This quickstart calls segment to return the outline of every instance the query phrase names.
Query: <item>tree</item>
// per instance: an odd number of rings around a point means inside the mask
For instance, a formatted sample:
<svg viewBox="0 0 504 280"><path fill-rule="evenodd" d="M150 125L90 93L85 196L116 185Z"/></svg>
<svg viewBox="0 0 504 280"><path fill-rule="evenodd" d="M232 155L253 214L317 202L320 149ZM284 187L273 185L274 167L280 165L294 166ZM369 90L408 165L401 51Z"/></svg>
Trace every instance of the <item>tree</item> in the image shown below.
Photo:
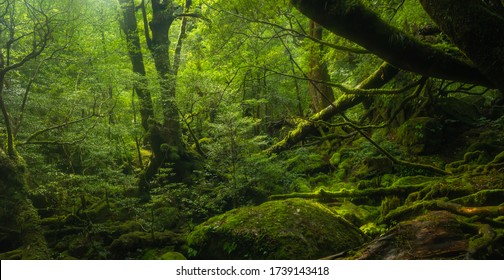
<svg viewBox="0 0 504 280"><path fill-rule="evenodd" d="M43 9L43 1L32 3L24 0L21 8L17 7L20 1L8 0L3 3L6 7L2 12L0 23L0 36L1 40L0 59L0 108L2 113L7 135L7 153L11 159L15 157L14 133L9 113L3 98L4 90L8 73L17 69L39 56L44 51L51 40L53 29L52 22L53 18ZM27 26L22 24L19 18L23 16L18 9L25 9L29 22Z"/></svg>
<svg viewBox="0 0 504 280"><path fill-rule="evenodd" d="M149 119L154 119L154 113L151 94L148 88L148 82L147 82L145 66L143 61L143 57L135 12L134 0L119 0L122 12L123 20L121 24L122 29L126 36L126 43L129 56L132 66L133 73L137 75L134 81L133 86L135 92L140 102L140 113L142 126L146 132L149 128Z"/></svg>
<svg viewBox="0 0 504 280"><path fill-rule="evenodd" d="M390 64L379 71L386 73L397 73L397 68L431 77L472 84L498 89L503 93L502 80L503 73L502 68L503 46L500 33L504 26L502 19L502 5L497 0L487 4L483 1L473 1L469 7L456 1L420 1L425 9L460 49L455 55L452 49L446 49L423 42L413 36L387 23L360 1L314 1L292 0L293 6L314 21L336 34L360 45ZM325 121L349 108L354 106L365 100L364 96L350 96L341 97L321 111L313 116L307 121L300 122L295 130L291 131L286 137L270 148L267 152L279 152L297 143L313 132L317 126L317 122L321 120ZM382 77L376 76L375 80L381 86L390 79L389 75L381 73ZM479 32L477 23L488 27L484 28L490 32ZM366 86L363 88L374 88L373 78L377 72L370 76L371 87ZM447 10L455 12L455 16L446 16ZM467 18L475 19L471 24L465 24ZM362 88L362 83L355 88ZM465 57L471 58L469 62Z"/></svg>
<svg viewBox="0 0 504 280"><path fill-rule="evenodd" d="M455 43L473 62L468 62L461 53L453 55L444 50L422 42L403 31L386 23L376 14L359 1L333 0L327 1L317 0L313 1L297 0L291 0L292 4L305 15L334 33L355 42L386 61L401 69L414 72L422 75L492 87L499 87L502 91L502 63L491 63L487 57L492 57L501 62L503 49L500 40L504 26L502 16L488 9L483 1L471 1L470 5L463 4L457 1L421 1L422 4L438 23L439 27L451 37ZM474 18L474 24L465 25L466 18ZM482 38L490 43L476 46L475 42L481 42ZM460 33L459 25L464 27ZM480 30L491 30L485 33ZM459 24L463 19L465 24ZM488 62L489 65L482 65Z"/></svg>
<svg viewBox="0 0 504 280"><path fill-rule="evenodd" d="M143 128L148 132L148 138L152 151L152 155L149 165L140 176L139 183L140 192L144 195L148 194L150 183L160 168L166 165L174 171L176 181L184 181L189 179L192 159L188 152L182 139L182 132L178 106L176 102L176 92L177 74L180 63L180 58L182 47L182 42L185 36L187 20L185 16L194 16L195 14L182 13L184 9L188 12L193 1L187 0L184 8L179 7L174 1L163 1L157 0L151 1L152 18L148 20L147 8L143 0L139 7L142 13L145 40L154 62L160 91L162 123L155 120L152 101L148 88L135 12L136 8L133 0L119 0L123 13L123 29L126 34L126 41L131 62L133 66L133 72L140 77L133 86L140 100L140 108ZM183 18L176 47L173 62L170 56L171 41L169 36L170 28L176 18Z"/></svg>
<svg viewBox="0 0 504 280"><path fill-rule="evenodd" d="M334 101L334 94L332 89L328 84L313 82L316 81L329 81L330 79L328 71L327 64L324 60L323 55L323 45L317 44L310 47L309 70L308 76L312 81L309 82L309 91L312 98L312 107L318 112L325 108ZM322 40L323 28L313 21L310 21L310 36L318 40Z"/></svg>
<svg viewBox="0 0 504 280"><path fill-rule="evenodd" d="M10 115L3 97L5 88L8 83L8 75L41 55L51 41L54 28L53 23L55 16L43 1L25 1L7 0L2 2L3 8L0 15L0 107L6 132L7 143L5 153L3 147L0 148L0 168L1 172L0 187L4 196L2 200L2 205L11 205L13 219L9 218L8 226L13 227L15 232L20 231L19 238L22 247L22 257L28 259L48 259L49 253L43 233L40 226L40 217L27 196L27 171L22 159L16 152L13 126Z"/></svg>
<svg viewBox="0 0 504 280"><path fill-rule="evenodd" d="M438 1L421 0L420 2L426 11L439 27L451 40L476 66L479 70L487 79L491 81L492 85L498 88L504 93L504 46L502 39L504 36L504 3L501 1L478 1L474 0L461 2L461 1L446 0Z"/></svg>

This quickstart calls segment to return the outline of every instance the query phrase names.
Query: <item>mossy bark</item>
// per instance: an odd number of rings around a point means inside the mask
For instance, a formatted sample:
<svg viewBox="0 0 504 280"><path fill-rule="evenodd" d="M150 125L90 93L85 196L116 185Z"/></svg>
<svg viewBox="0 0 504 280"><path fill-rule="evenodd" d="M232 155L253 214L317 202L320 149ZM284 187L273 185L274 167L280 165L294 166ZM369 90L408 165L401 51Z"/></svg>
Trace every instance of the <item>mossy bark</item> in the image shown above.
<svg viewBox="0 0 504 280"><path fill-rule="evenodd" d="M497 88L504 92L504 45L503 41L504 35L504 15L502 3L494 8L501 8L499 9L494 9L483 1L475 0L468 0L464 1L454 0L421 0L420 2L426 11L439 27L465 54L477 67L493 84Z"/></svg>
<svg viewBox="0 0 504 280"><path fill-rule="evenodd" d="M291 3L301 12L314 21L336 34L352 41L362 46L368 50L396 67L423 75L461 82L491 86L493 85L482 72L471 64L460 58L452 56L442 50L421 42L411 36L381 20L377 14L370 10L359 1L353 0L292 0Z"/></svg>
<svg viewBox="0 0 504 280"><path fill-rule="evenodd" d="M148 120L154 118L154 113L151 95L148 87L145 68L143 60L143 56L141 48L139 33L135 12L135 8L134 1L128 0L118 0L121 6L123 17L123 21L121 22L121 26L126 36L126 40L128 52L132 65L133 72L139 76L134 81L133 86L139 100L142 127L143 127L146 132L148 129Z"/></svg>
<svg viewBox="0 0 504 280"><path fill-rule="evenodd" d="M332 88L327 84L315 82L316 81L329 81L330 79L327 64L323 58L323 45L315 45L310 47L309 52L309 69L308 76L311 80L309 83L309 90L312 101L312 107L318 112L330 105L335 99ZM323 34L323 28L313 21L310 21L310 36L318 40L322 40Z"/></svg>
<svg viewBox="0 0 504 280"><path fill-rule="evenodd" d="M328 120L339 113L343 113L344 111L357 105L367 99L365 95L341 95L335 102L319 112L315 114L308 119L300 122L295 129L289 132L288 135L267 150L266 153L277 153L288 149L303 140L307 136L317 131L318 122ZM365 80L360 83L356 88L365 89L379 88L391 80L399 71L398 69L387 63L384 63L371 75Z"/></svg>
<svg viewBox="0 0 504 280"><path fill-rule="evenodd" d="M48 259L50 255L41 225L40 218L37 211L29 199L26 191L27 185L27 172L25 167L21 158L10 158L0 149L0 174L2 174L0 181L1 200L2 204L11 209L8 211L2 211L2 215L1 219L2 223L2 236L7 235L11 245L14 246L18 243L21 247L21 255L22 259ZM17 248L7 248L7 252Z"/></svg>

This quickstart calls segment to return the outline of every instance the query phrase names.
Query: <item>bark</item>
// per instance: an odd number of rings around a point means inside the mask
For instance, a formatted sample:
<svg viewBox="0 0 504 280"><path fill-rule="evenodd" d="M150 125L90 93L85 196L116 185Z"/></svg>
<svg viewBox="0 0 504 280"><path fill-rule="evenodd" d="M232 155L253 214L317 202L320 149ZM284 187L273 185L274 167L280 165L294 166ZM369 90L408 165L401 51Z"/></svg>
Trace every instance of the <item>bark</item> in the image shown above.
<svg viewBox="0 0 504 280"><path fill-rule="evenodd" d="M293 198L316 199L323 201L332 200L340 198L349 198L372 197L381 197L393 195L396 195L405 197L411 193L424 189L426 187L423 185L408 185L406 186L388 187L367 189L363 190L343 190L335 192L329 192L322 190L316 193L297 193L285 194L273 195L268 198L271 200L281 200Z"/></svg>
<svg viewBox="0 0 504 280"><path fill-rule="evenodd" d="M266 153L277 153L288 149L302 140L307 136L317 131L316 129L319 121L325 121L342 112L357 105L366 100L366 96L357 94L355 95L341 95L335 102L306 120L300 122L295 129L289 132L287 136L267 150ZM369 77L358 85L357 88L362 89L366 89L379 88L391 80L399 71L398 69L387 63L385 63Z"/></svg>
<svg viewBox="0 0 504 280"><path fill-rule="evenodd" d="M175 51L174 66L174 75L177 75L179 69L181 58L181 54L183 42L186 36L186 32L187 26L188 17L184 16L182 19L179 36L176 47ZM186 0L185 3L185 13L189 12L189 10L192 4L192 0Z"/></svg>
<svg viewBox="0 0 504 280"><path fill-rule="evenodd" d="M149 120L154 117L153 106L150 92L148 89L146 74L140 42L140 39L138 34L137 21L135 11L134 1L130 0L119 0L123 15L122 29L126 35L126 40L128 52L132 64L133 72L138 76L134 81L134 89L139 100L141 120L142 126L146 132L149 130Z"/></svg>
<svg viewBox="0 0 504 280"><path fill-rule="evenodd" d="M15 154L14 142L14 138L12 130L12 127L9 114L7 110L6 105L3 98L3 91L5 79L5 73L1 70L3 70L0 64L0 107L4 121L5 129L6 127L7 139L7 152L9 156L9 157L14 158L16 153Z"/></svg>
<svg viewBox="0 0 504 280"><path fill-rule="evenodd" d="M141 195L148 197L151 182L155 177L161 167L170 167L176 175L172 178L176 181L182 182L189 178L189 174L192 168L190 162L191 160L186 150L185 145L182 139L179 111L176 101L176 75L172 67L169 52L170 45L169 32L173 22L176 18L175 13L179 7L172 1L153 0L151 1L152 7L152 19L149 23L149 27L151 31L152 37L146 31L147 42L156 67L161 93L161 99L163 114L163 123L161 124L154 122L150 124L149 131L153 155L147 169L141 174L139 184Z"/></svg>
<svg viewBox="0 0 504 280"><path fill-rule="evenodd" d="M310 47L309 70L308 76L311 80L315 80L309 82L309 91L312 98L312 106L317 113L331 104L334 100L334 94L332 89L328 84L313 82L316 81L329 81L330 79L327 66L323 59L323 46L316 44L318 45ZM323 32L323 28L313 21L310 21L310 36L319 40L322 40Z"/></svg>
<svg viewBox="0 0 504 280"><path fill-rule="evenodd" d="M0 213L0 219L2 222L2 228L0 231L2 238L2 244L0 253L5 253L5 251L12 251L17 248L5 246L17 245L21 247L21 259L48 259L50 256L46 241L41 227L40 218L32 203L28 198L27 191L27 172L22 160L20 157L14 158L9 157L0 149L0 182L0 203L4 208ZM6 239L12 242L5 242Z"/></svg>
<svg viewBox="0 0 504 280"><path fill-rule="evenodd" d="M153 18L149 24L152 33L152 44L150 50L154 60L158 76L161 89L161 96L163 111L163 126L165 131L162 135L166 136L163 142L177 149L183 149L179 113L175 98L176 88L176 77L171 66L169 52L170 42L168 34L170 28L176 17L174 14L177 8L172 1L165 1L156 0L152 1Z"/></svg>
<svg viewBox="0 0 504 280"><path fill-rule="evenodd" d="M460 1L454 0L420 0L421 3L425 10L436 23L439 27L478 68L493 84L504 93L504 13L502 12L503 6L496 2L491 6L486 5L483 1L475 0ZM495 9L500 7L501 11Z"/></svg>
<svg viewBox="0 0 504 280"><path fill-rule="evenodd" d="M494 86L478 69L471 64L434 47L421 42L409 35L381 20L376 14L365 7L360 1L340 0L291 0L292 4L305 15L319 24L338 35L355 42L396 67L426 76L487 86Z"/></svg>

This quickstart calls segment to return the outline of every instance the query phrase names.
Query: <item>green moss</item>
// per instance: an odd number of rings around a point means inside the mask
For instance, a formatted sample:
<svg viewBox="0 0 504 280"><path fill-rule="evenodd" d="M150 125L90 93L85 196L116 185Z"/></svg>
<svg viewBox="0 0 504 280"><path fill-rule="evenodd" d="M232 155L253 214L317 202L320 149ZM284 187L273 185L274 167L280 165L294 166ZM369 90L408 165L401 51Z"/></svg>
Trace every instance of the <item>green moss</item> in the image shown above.
<svg viewBox="0 0 504 280"><path fill-rule="evenodd" d="M433 180L434 181L437 180L436 178L419 175L415 176L409 176L400 178L395 181L392 185L393 187L404 186L409 186L416 185L418 186L431 184Z"/></svg>
<svg viewBox="0 0 504 280"><path fill-rule="evenodd" d="M360 226L373 220L376 216L374 207L371 209L367 209L363 207L358 206L348 201L344 201L342 204L336 207L332 207L331 209L354 225L356 226Z"/></svg>
<svg viewBox="0 0 504 280"><path fill-rule="evenodd" d="M341 160L341 154L337 152L338 153L334 153L331 157L329 161L333 166L338 166Z"/></svg>
<svg viewBox="0 0 504 280"><path fill-rule="evenodd" d="M112 214L111 213L111 206L105 201L100 201L94 204L86 210L84 212L85 217L92 221L96 223L104 222L108 220L110 220Z"/></svg>
<svg viewBox="0 0 504 280"><path fill-rule="evenodd" d="M113 241L110 246L111 250L117 253L123 253L134 252L138 249L154 246L173 245L182 243L181 237L177 234L170 231L157 232L153 232L155 233L136 231L138 232L132 232L126 233L122 235L118 238Z"/></svg>
<svg viewBox="0 0 504 280"><path fill-rule="evenodd" d="M379 225L373 222L371 222L361 226L360 229L362 231L367 235L371 237L376 237L381 235L387 231L387 227L384 225L383 224Z"/></svg>
<svg viewBox="0 0 504 280"><path fill-rule="evenodd" d="M22 249L18 249L16 250L10 251L3 253L0 254L0 260L20 260L22 259L22 255L23 251Z"/></svg>
<svg viewBox="0 0 504 280"><path fill-rule="evenodd" d="M182 254L178 252L168 252L164 254L158 259L165 260L186 260L185 256Z"/></svg>
<svg viewBox="0 0 504 280"><path fill-rule="evenodd" d="M440 148L443 138L443 127L441 123L435 119L426 117L417 117L419 118L410 119L398 128L398 138L401 144L408 148L409 151L415 154L429 154L435 152Z"/></svg>
<svg viewBox="0 0 504 280"><path fill-rule="evenodd" d="M466 206L476 207L477 206L485 206L498 205L504 201L504 190L500 189L494 190L483 190L476 193L455 199L454 198L451 202L459 204Z"/></svg>
<svg viewBox="0 0 504 280"><path fill-rule="evenodd" d="M195 228L188 238L189 251L194 258L211 259L313 259L340 252L357 246L366 241L367 237L358 229L321 204L300 199L290 199L288 200L267 202L259 206L234 209L222 215L214 217Z"/></svg>
<svg viewBox="0 0 504 280"><path fill-rule="evenodd" d="M391 211L401 206L401 200L396 196L388 196L383 199L382 201L380 211L381 212L381 216L384 217Z"/></svg>

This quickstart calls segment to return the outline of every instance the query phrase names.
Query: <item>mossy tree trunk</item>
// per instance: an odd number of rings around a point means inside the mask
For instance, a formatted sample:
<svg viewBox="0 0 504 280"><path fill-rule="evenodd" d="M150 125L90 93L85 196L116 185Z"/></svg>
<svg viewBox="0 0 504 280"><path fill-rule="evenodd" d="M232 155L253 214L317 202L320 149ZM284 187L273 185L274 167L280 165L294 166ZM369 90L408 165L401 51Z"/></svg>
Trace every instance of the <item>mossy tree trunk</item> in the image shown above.
<svg viewBox="0 0 504 280"><path fill-rule="evenodd" d="M330 77L328 71L327 65L323 57L323 46L318 44L310 47L309 70L308 76L312 81L309 82L309 90L312 101L312 106L316 113L330 105L335 100L332 88L328 85L323 83L315 82L313 81L329 81ZM310 36L318 40L322 40L323 34L323 28L314 21L310 21Z"/></svg>
<svg viewBox="0 0 504 280"><path fill-rule="evenodd" d="M22 159L18 157L13 158L6 155L2 149L0 149L0 189L1 193L0 200L1 204L4 208L0 213L2 223L1 232L2 240L1 253L16 250L18 245L21 247L20 254L21 259L49 259L50 255L40 222L40 218L37 211L28 197L27 192L27 171Z"/></svg>
<svg viewBox="0 0 504 280"><path fill-rule="evenodd" d="M492 83L504 93L504 9L502 1L493 1L491 4L484 1L474 0L461 1L455 0L419 0L426 11L439 27L476 66Z"/></svg>
<svg viewBox="0 0 504 280"><path fill-rule="evenodd" d="M130 0L118 0L121 7L123 17L123 21L121 22L121 26L126 36L126 40L128 52L132 65L133 72L137 75L133 84L134 90L139 100L141 121L143 129L148 132L148 121L154 117L154 114L152 100L147 81L146 74L140 42L140 38L138 32L137 21L135 13L135 8L134 1Z"/></svg>
<svg viewBox="0 0 504 280"><path fill-rule="evenodd" d="M182 9L173 1L151 0L152 14L152 19L144 29L150 28L151 33L145 32L146 40L151 54L155 64L161 92L162 113L163 119L162 124L153 122L150 127L150 133L153 156L149 165L140 178L140 190L144 192L148 192L150 182L153 180L161 167L165 167L172 168L174 175L172 178L174 181L181 182L187 181L190 177L190 172L192 168L192 159L187 152L185 144L182 139L182 133L178 106L176 103L176 83L177 81L175 68L171 66L169 32L173 22L179 16L175 13ZM182 44L182 37L177 45L177 51L179 55ZM147 24L145 9L144 5L142 9L144 16L144 24ZM181 32L183 32L185 27L183 24ZM176 58L174 62L179 63ZM191 5L190 1L186 4Z"/></svg>
<svg viewBox="0 0 504 280"><path fill-rule="evenodd" d="M392 26L380 19L380 17L357 0L291 0L292 5L305 15L327 29L336 34L352 41L362 46L374 54L398 68L417 73L421 75L456 81L493 87L493 83L481 71L465 60L447 53L443 50L421 42L417 40L412 36ZM503 38L498 36L495 38Z"/></svg>
<svg viewBox="0 0 504 280"><path fill-rule="evenodd" d="M148 197L150 186L162 166L173 168L176 181L183 181L189 177L188 173L190 160L183 141L178 108L176 102L176 68L172 68L169 50L170 46L169 31L173 22L177 17L176 13L180 8L172 1L165 1L155 0L151 1L152 13L152 20L148 22L145 2L141 1L141 9L143 14L144 34L148 48L154 61L160 87L163 120L161 124L155 120L151 96L148 88L137 26L134 1L130 0L118 0L122 8L124 17L123 28L126 34L129 54L133 67L133 71L140 76L134 85L137 94L140 100L140 109L143 127L147 132L152 151L152 155L149 165L140 175L139 184L140 196ZM176 56L180 56L182 37L177 44ZM179 64L180 58L176 57L174 63ZM185 32L185 27L183 23L181 32ZM192 1L187 1L186 6L190 5Z"/></svg>

